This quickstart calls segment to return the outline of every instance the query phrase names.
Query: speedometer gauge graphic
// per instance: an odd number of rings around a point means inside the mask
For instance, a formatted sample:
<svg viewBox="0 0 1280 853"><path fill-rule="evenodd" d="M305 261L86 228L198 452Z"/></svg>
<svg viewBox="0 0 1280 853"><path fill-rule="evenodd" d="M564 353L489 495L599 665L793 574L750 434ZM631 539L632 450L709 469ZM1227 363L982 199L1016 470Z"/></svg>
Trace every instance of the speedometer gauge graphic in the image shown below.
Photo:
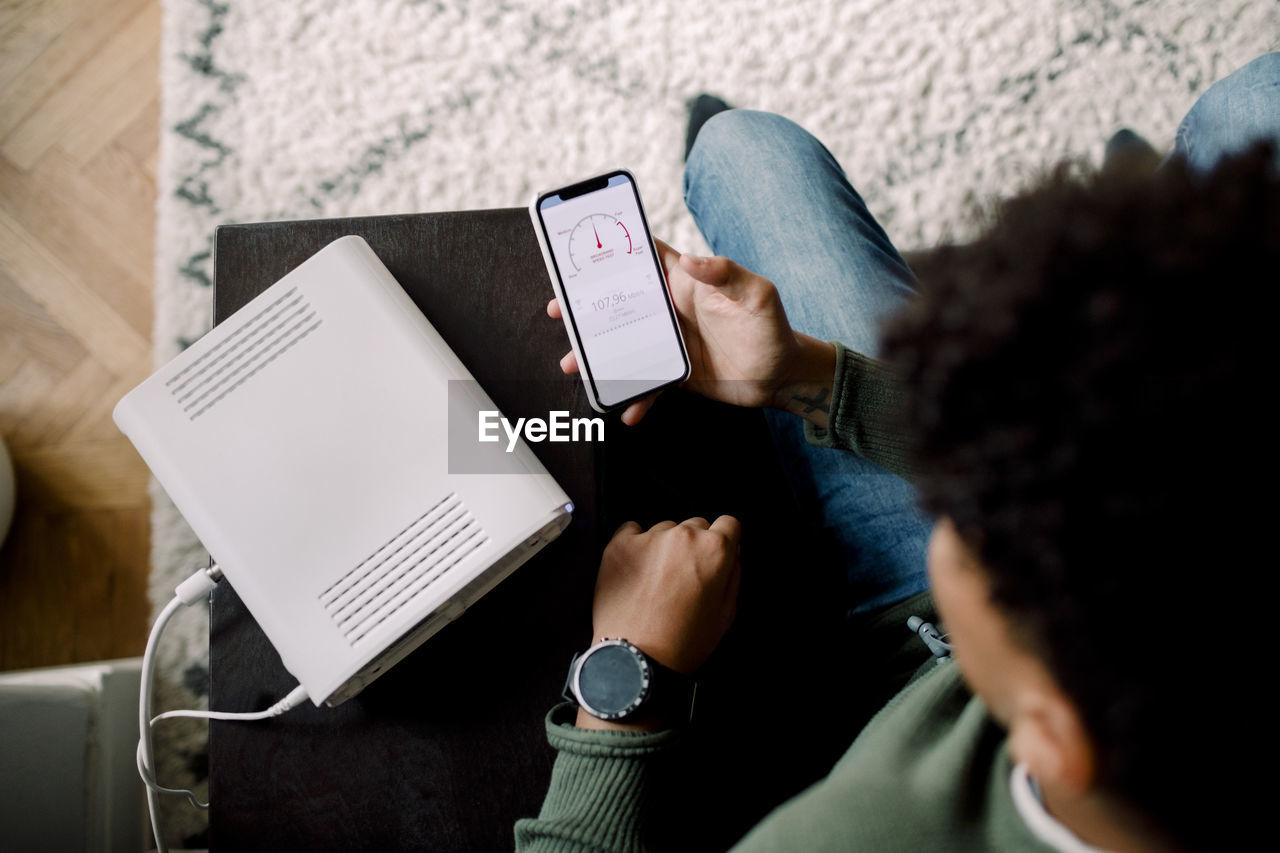
<svg viewBox="0 0 1280 853"><path fill-rule="evenodd" d="M619 255L632 255L632 241L628 230L620 220L610 214L596 213L585 217L574 226L570 234L568 245L569 255L575 270L579 271L594 264L606 263Z"/></svg>

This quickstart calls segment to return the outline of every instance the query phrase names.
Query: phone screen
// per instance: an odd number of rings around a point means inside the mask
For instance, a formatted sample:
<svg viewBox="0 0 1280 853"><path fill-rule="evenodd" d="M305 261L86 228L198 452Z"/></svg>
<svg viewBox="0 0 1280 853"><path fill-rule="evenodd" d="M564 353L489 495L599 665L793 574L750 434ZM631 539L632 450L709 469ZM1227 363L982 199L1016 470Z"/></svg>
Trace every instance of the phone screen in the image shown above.
<svg viewBox="0 0 1280 853"><path fill-rule="evenodd" d="M562 305L577 335L585 375L601 404L611 407L641 396L660 386L683 379L687 371L687 361L676 323L634 183L626 173L613 173L539 198L538 212L560 279L566 304Z"/></svg>

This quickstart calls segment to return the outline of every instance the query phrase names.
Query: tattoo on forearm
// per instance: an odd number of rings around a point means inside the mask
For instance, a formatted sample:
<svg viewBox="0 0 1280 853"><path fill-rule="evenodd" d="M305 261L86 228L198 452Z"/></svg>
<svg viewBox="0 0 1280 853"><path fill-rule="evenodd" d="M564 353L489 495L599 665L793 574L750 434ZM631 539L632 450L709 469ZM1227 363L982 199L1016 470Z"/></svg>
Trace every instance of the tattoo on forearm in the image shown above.
<svg viewBox="0 0 1280 853"><path fill-rule="evenodd" d="M802 414L809 414L815 411L820 411L829 414L829 409L828 398L830 394L830 389L824 387L812 397L806 397L799 395L793 395L792 399L803 405Z"/></svg>

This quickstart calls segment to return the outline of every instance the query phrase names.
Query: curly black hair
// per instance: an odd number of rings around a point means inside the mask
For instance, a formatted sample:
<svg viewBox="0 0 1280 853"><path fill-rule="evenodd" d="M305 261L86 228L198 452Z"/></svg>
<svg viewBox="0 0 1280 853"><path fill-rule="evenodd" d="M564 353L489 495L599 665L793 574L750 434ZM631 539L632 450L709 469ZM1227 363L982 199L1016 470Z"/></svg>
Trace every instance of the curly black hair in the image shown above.
<svg viewBox="0 0 1280 853"><path fill-rule="evenodd" d="M1078 708L1096 748L1099 786L1130 814L1180 848L1219 850L1230 832L1247 833L1271 816L1252 810L1249 777L1274 727L1250 694L1273 654L1266 636L1275 545L1269 539L1274 462L1270 407L1275 323L1265 295L1280 281L1280 190L1272 147L1262 144L1202 175L1174 162L1152 173L1062 166L1035 190L1001 205L986 234L972 244L940 250L921 272L921 294L886 328L885 357L900 370L910 390L907 419L924 507L951 520L988 575L993 602Z"/></svg>

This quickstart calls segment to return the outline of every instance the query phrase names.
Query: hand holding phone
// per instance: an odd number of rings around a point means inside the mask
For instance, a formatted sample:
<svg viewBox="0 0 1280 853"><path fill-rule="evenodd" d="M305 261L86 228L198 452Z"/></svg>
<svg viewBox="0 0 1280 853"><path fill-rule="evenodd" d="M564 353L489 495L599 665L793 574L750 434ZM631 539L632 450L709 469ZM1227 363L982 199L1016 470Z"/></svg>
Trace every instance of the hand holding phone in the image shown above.
<svg viewBox="0 0 1280 853"><path fill-rule="evenodd" d="M691 375L685 386L712 399L747 407L773 406L794 411L825 427L825 411L807 405L825 391L830 394L835 365L832 345L791 329L774 283L723 257L703 258L679 253L661 241L655 241L679 318L691 364ZM622 418L631 425L643 417L654 397L650 396L629 405ZM567 374L579 371L573 351L560 364ZM547 307L551 317L562 317L559 303L554 299Z"/></svg>

